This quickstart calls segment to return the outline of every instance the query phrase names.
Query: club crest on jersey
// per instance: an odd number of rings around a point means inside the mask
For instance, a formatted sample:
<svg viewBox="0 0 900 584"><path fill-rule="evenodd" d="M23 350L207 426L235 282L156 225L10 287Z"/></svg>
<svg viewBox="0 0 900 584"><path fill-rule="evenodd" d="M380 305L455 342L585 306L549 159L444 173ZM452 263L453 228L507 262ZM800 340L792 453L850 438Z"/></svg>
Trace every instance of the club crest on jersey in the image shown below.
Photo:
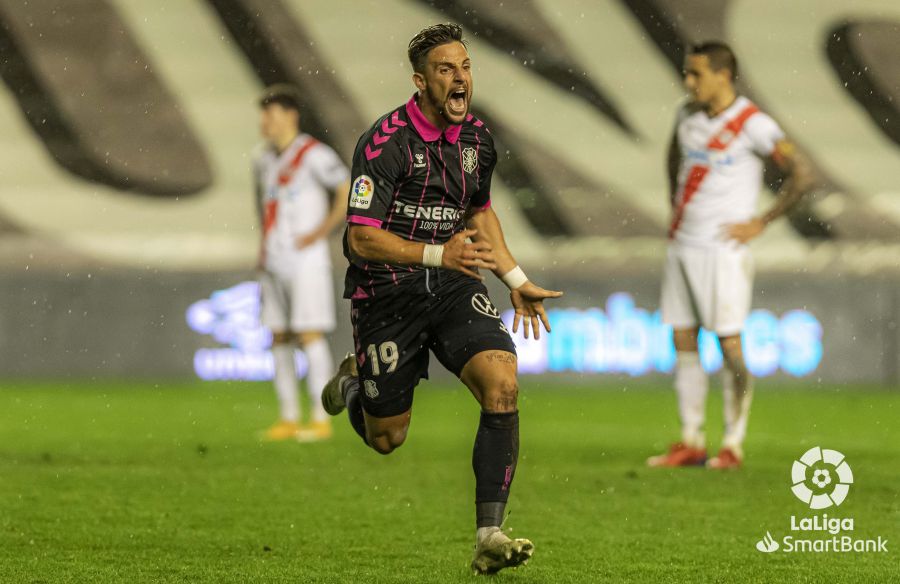
<svg viewBox="0 0 900 584"><path fill-rule="evenodd" d="M364 380L364 390L367 396L372 399L379 397L379 391L377 388L376 382L373 380Z"/></svg>
<svg viewBox="0 0 900 584"><path fill-rule="evenodd" d="M724 128L718 135L716 139L724 145L728 144L737 136L730 128Z"/></svg>
<svg viewBox="0 0 900 584"><path fill-rule="evenodd" d="M372 179L366 175L361 175L354 180L351 190L351 193L349 202L349 206L354 208L365 209L370 208L374 194L374 183Z"/></svg>
<svg viewBox="0 0 900 584"><path fill-rule="evenodd" d="M475 148L467 147L462 150L462 165L465 172L471 174L476 169L478 164L476 151Z"/></svg>

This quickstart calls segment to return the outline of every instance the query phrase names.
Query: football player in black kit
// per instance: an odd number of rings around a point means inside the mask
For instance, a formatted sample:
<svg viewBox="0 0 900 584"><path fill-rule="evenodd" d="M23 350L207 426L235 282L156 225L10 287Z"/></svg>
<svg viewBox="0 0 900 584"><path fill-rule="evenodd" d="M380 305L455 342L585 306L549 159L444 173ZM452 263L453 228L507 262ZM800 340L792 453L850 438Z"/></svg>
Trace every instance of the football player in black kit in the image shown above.
<svg viewBox="0 0 900 584"><path fill-rule="evenodd" d="M415 385L428 374L429 351L467 386L482 408L472 459L476 482L476 543L472 569L478 573L490 573L527 562L535 548L528 539L511 539L500 529L518 457L519 435L515 346L483 284L478 268L490 270L508 286L514 311L513 333L520 325L538 339L540 325L551 330L542 302L563 293L541 289L526 277L506 246L498 218L491 207L490 184L497 157L489 129L469 112L472 90L471 63L459 25L445 24L425 28L410 41L408 51L417 93L405 104L384 115L359 139L354 156L344 249L348 262L344 296L351 299L356 354L348 355L323 393L323 405L332 416L347 408L351 425L370 448L386 455L404 443L410 421Z"/></svg>

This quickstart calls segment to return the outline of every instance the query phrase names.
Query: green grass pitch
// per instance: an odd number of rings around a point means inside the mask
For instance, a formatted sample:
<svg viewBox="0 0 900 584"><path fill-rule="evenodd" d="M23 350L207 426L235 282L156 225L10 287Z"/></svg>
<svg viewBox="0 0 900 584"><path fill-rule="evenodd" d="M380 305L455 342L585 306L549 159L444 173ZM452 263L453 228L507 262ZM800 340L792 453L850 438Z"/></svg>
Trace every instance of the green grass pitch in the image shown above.
<svg viewBox="0 0 900 584"><path fill-rule="evenodd" d="M448 382L424 383L418 389L408 443L387 458L366 449L342 416L336 422L336 439L321 444L261 443L255 435L275 417L274 397L267 384L3 383L0 389L0 582L477 582L467 569L473 543L473 478L469 459L479 411L471 396ZM642 462L676 437L675 400L667 381L637 382L607 378L571 382L524 379L521 392L521 454L506 526L514 536L530 537L537 547L533 561L523 568L503 572L490 581L515 583L620 582L886 582L900 579L900 437L899 393L868 388L789 386L765 380L758 383L744 470L720 473L700 469L650 470ZM843 505L829 515L855 518L854 537L887 537L888 554L762 554L753 546L769 530L777 539L789 533L790 516L811 514L789 491L791 461L816 444L844 452L857 479ZM715 444L721 433L720 392L713 390L710 399L710 442Z"/></svg>

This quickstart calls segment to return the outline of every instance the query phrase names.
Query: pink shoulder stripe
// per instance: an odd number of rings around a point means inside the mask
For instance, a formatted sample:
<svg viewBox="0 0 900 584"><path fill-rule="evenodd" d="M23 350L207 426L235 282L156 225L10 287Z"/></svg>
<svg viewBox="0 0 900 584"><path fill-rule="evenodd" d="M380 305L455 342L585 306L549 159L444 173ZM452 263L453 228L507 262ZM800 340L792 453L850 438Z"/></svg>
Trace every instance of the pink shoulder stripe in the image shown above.
<svg viewBox="0 0 900 584"><path fill-rule="evenodd" d="M467 114L465 121L471 123L476 127L480 128L484 126L484 122L480 119L476 118L471 114Z"/></svg>
<svg viewBox="0 0 900 584"><path fill-rule="evenodd" d="M399 110L396 110L390 117L383 120L380 126L381 134L377 129L372 137L371 143L366 144L365 151L366 159L370 161L380 156L383 150L377 147L389 141L394 133L402 127L408 124L399 118Z"/></svg>
<svg viewBox="0 0 900 584"><path fill-rule="evenodd" d="M362 216L354 215L349 215L346 220L348 224L349 223L357 224L381 228L382 224L382 221L372 218Z"/></svg>

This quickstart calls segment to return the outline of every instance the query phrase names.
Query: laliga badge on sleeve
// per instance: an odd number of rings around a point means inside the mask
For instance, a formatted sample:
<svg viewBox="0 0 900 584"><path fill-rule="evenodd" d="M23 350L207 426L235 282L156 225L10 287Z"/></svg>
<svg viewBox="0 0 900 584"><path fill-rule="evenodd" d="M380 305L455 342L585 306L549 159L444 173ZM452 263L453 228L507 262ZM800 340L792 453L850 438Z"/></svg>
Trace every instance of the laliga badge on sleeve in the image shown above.
<svg viewBox="0 0 900 584"><path fill-rule="evenodd" d="M368 175L361 175L354 180L351 190L351 193L349 202L349 206L353 208L364 209L369 209L371 205L374 194L374 182Z"/></svg>

